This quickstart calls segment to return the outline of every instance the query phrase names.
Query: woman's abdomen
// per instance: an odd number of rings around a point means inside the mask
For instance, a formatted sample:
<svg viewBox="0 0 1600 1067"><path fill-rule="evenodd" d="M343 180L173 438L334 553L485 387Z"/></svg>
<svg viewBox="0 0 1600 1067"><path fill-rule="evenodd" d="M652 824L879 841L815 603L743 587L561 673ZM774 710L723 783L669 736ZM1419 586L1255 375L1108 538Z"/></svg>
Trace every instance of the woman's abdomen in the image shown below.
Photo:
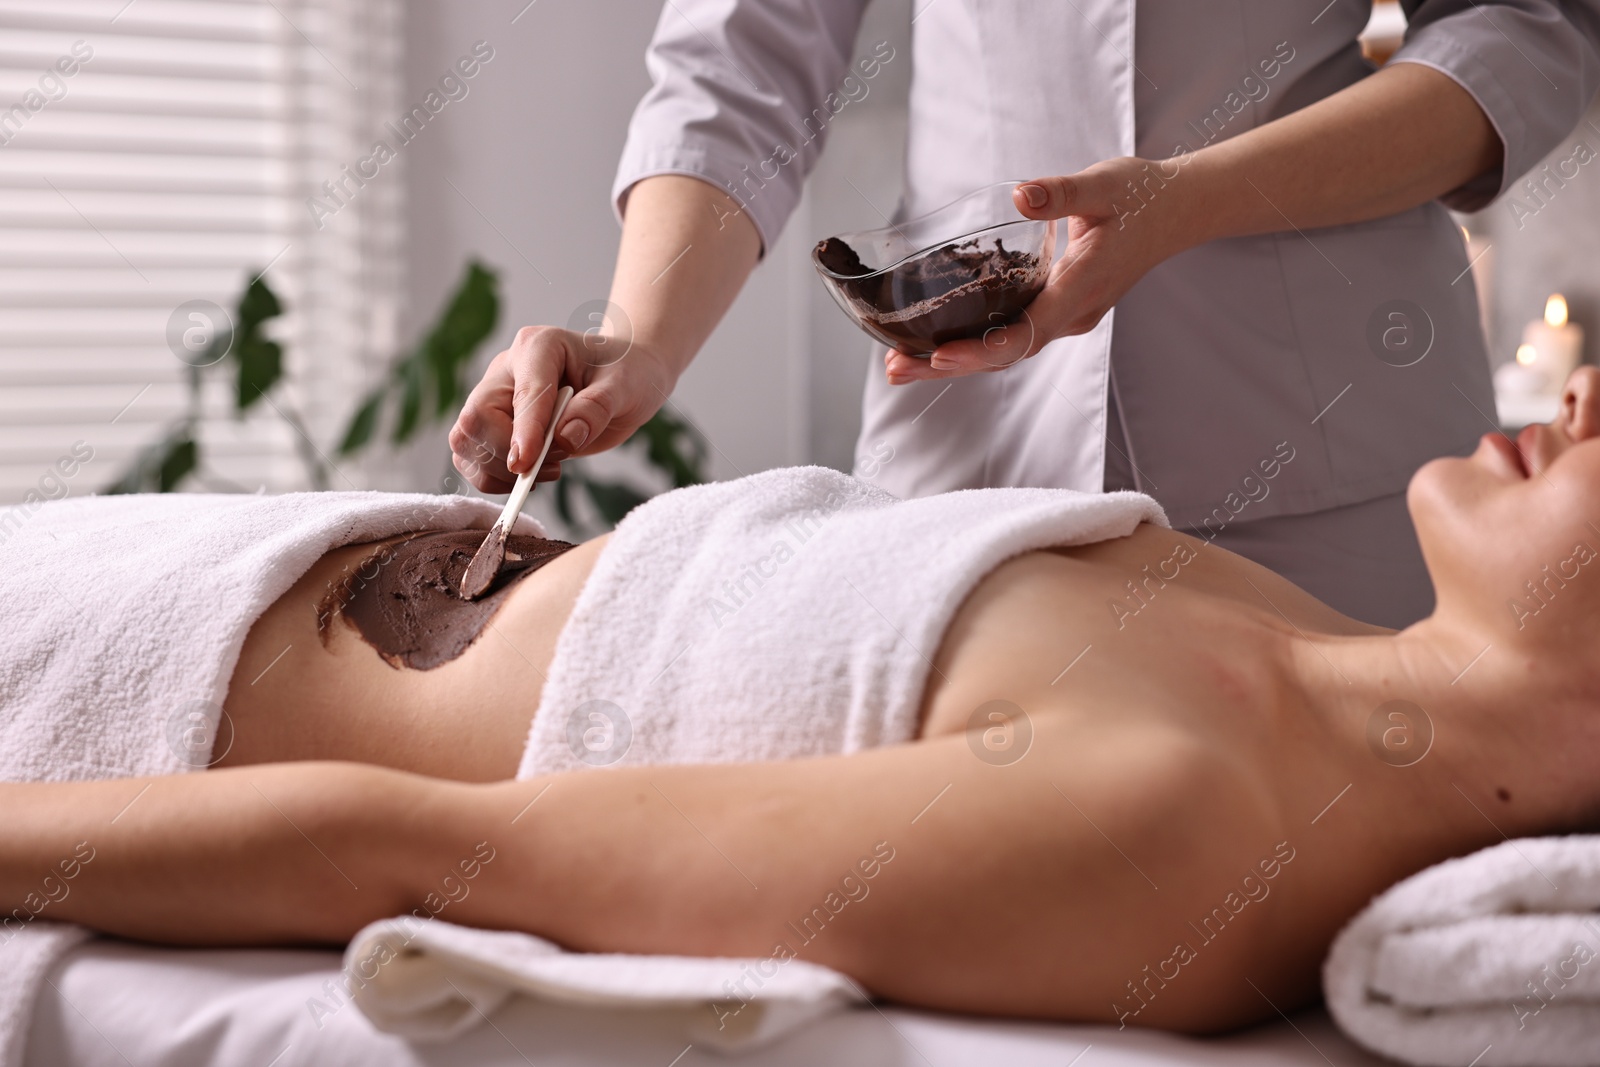
<svg viewBox="0 0 1600 1067"><path fill-rule="evenodd" d="M230 684L215 765L239 765L300 760L351 760L463 781L502 780L514 776L561 628L603 542L595 541L571 550L521 581L461 654L428 670L391 665L340 612L334 593L380 546L350 546L329 552L258 619L248 634Z"/></svg>

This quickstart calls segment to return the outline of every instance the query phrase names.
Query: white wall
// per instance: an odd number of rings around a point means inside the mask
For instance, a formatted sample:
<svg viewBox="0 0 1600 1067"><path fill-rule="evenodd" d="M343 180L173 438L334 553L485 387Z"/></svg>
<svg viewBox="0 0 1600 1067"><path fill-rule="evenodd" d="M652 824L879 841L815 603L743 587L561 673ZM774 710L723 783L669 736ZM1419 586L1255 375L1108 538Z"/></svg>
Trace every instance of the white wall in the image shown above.
<svg viewBox="0 0 1600 1067"><path fill-rule="evenodd" d="M1513 358L1525 324L1542 316L1548 295L1560 291L1569 299L1571 318L1586 327L1585 362L1594 363L1600 355L1600 105L1597 101L1581 124L1530 175L1543 183L1538 199L1526 192L1526 178L1483 212L1468 218L1468 226L1491 245L1487 258L1491 290L1489 305L1491 363L1498 364ZM1555 179L1546 179L1542 172L1547 164ZM1586 165L1573 159L1590 158Z"/></svg>
<svg viewBox="0 0 1600 1067"><path fill-rule="evenodd" d="M405 151L408 234L405 338L429 321L469 256L479 256L500 270L505 309L494 348L503 347L522 324L565 324L576 306L607 294L618 234L608 194L631 112L648 85L642 58L661 6L659 0L613 0L602 4L540 0L523 10L524 0L417 0L408 5L406 100L419 100L455 60L482 39L496 51L463 100L451 103ZM878 211L893 211L899 197L905 89L909 79L909 0L875 0L861 35L867 45L891 39L898 52L864 100L843 111L832 127L830 147L796 216L681 383L673 400L711 442L713 475L722 479L779 465L817 461L848 467L859 422L859 394L871 347L830 302L809 266L810 247L828 233L884 223ZM442 430L412 451L380 484L435 487L443 469Z"/></svg>

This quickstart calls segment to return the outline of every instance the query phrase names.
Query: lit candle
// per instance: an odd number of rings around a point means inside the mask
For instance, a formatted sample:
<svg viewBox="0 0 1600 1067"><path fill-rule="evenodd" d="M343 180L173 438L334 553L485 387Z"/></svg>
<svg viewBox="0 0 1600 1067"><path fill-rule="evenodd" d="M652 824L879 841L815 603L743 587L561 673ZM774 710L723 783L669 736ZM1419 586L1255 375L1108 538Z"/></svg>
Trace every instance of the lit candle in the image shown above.
<svg viewBox="0 0 1600 1067"><path fill-rule="evenodd" d="M1551 391L1546 375L1538 365L1538 351L1533 344L1525 343L1518 347L1515 360L1502 365L1494 373L1494 384L1497 395L1503 402L1509 400L1514 401L1534 397Z"/></svg>
<svg viewBox="0 0 1600 1067"><path fill-rule="evenodd" d="M1581 360L1583 337L1582 328L1569 321L1567 300L1560 294L1553 294L1547 301L1544 318L1529 323L1524 330L1523 342L1518 351L1518 362L1536 368L1544 379L1546 392L1557 393ZM1524 360L1525 349L1529 358Z"/></svg>

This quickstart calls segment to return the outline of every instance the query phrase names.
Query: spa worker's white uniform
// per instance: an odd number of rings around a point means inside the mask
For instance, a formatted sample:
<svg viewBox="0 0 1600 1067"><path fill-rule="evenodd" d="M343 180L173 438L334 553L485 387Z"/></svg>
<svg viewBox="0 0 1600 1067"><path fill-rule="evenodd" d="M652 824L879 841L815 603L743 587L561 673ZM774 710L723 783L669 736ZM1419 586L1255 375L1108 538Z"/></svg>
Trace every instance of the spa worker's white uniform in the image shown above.
<svg viewBox="0 0 1600 1067"><path fill-rule="evenodd" d="M1431 609L1432 592L1404 511L1403 489L1419 464L1445 453L1466 453L1494 422L1489 367L1461 235L1443 207L1436 203L1358 225L1218 240L1160 263L1089 334L1057 340L1033 358L1000 373L895 387L870 374L858 455L894 448L874 482L903 497L977 486L1136 487L1158 498L1173 521L1268 565L1354 616L1401 626ZM1008 0L919 1L911 54L886 61L913 64L905 192L897 217L912 217L993 181L1070 173L1127 154L1160 159L1238 134L1331 94L1372 72L1356 42L1370 15L1370 0ZM614 189L620 206L633 182L662 172L702 176L740 200L769 248L798 200L849 73L859 81L872 67L848 66L865 0L673 0L665 8L646 61L654 84L634 116ZM1407 0L1408 41L1390 62L1420 62L1453 77L1482 105L1505 145L1504 166L1445 197L1452 208L1481 209L1571 132L1600 82L1600 3L1595 0Z"/></svg>

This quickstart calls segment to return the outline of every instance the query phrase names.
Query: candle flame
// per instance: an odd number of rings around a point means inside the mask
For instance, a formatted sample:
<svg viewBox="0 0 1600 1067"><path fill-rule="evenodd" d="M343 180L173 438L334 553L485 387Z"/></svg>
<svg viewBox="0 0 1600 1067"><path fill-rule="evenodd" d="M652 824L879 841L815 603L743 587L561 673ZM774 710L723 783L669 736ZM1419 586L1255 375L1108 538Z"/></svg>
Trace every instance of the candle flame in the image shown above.
<svg viewBox="0 0 1600 1067"><path fill-rule="evenodd" d="M1552 294L1547 301L1544 317L1547 324L1553 327L1560 327L1566 324L1568 320L1568 306L1565 297L1560 294Z"/></svg>
<svg viewBox="0 0 1600 1067"><path fill-rule="evenodd" d="M1537 359L1537 350L1535 346L1531 344L1521 344L1516 351L1516 359L1517 363L1526 366L1532 365Z"/></svg>

